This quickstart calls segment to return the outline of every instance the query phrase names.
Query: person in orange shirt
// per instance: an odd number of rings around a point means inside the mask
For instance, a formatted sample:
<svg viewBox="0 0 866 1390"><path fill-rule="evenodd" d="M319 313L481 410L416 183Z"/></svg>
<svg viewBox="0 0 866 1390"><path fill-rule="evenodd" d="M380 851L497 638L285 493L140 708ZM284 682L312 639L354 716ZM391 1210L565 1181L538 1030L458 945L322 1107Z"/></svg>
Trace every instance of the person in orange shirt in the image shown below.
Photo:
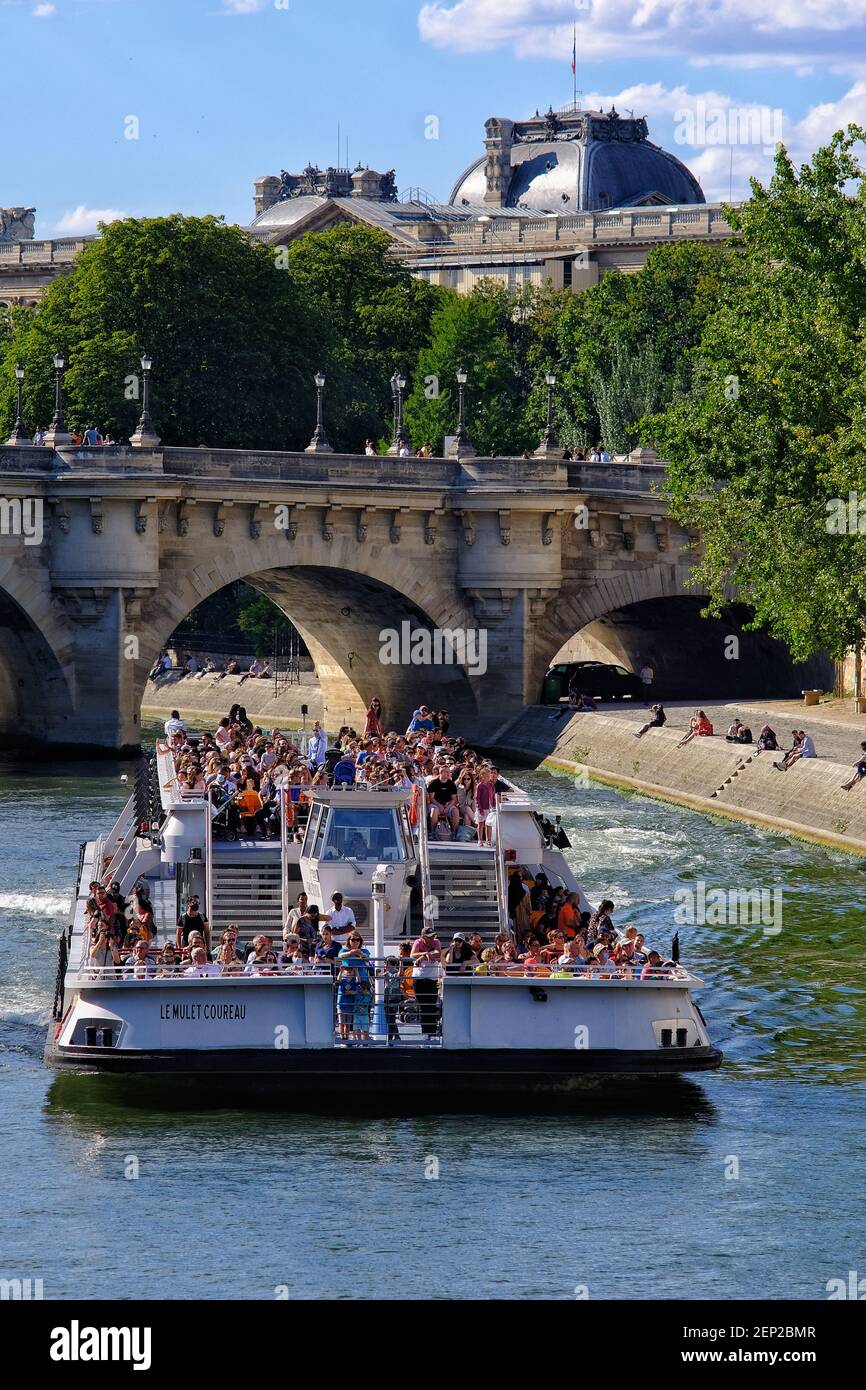
<svg viewBox="0 0 866 1390"><path fill-rule="evenodd" d="M263 814L263 805L261 797L252 778L247 778L245 789L236 798L236 803L241 815L244 831L253 838L257 827L261 825Z"/></svg>
<svg viewBox="0 0 866 1390"><path fill-rule="evenodd" d="M562 932L567 940L574 939L580 922L580 904L579 895L571 892L560 909L557 921L557 929Z"/></svg>

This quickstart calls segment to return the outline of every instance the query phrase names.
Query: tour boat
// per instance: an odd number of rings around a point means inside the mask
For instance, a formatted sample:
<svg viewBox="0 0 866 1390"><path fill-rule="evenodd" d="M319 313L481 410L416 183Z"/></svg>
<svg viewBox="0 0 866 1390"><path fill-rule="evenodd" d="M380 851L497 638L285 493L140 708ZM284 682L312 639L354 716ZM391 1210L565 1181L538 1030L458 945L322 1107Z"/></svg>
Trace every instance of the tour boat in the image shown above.
<svg viewBox="0 0 866 1390"><path fill-rule="evenodd" d="M410 980L395 1012L393 991L386 999L386 963L431 924L445 949L456 932L479 932L486 944L509 932L508 874L517 864L579 894L582 911L590 907L562 851L569 842L519 787L505 782L490 815L490 844L441 841L429 833L424 786L407 791L308 786L299 805L287 788L280 838L271 841L226 834L209 800L180 786L170 748L163 741L143 761L133 794L111 832L83 845L69 927L60 940L57 989L45 1057L51 1067L81 1072L196 1078L230 1088L271 1089L300 1097L433 1095L444 1103L459 1096L560 1094L615 1078L668 1077L716 1068L721 1060L693 994L703 983L680 962L649 972L595 968L571 972L556 966L498 971L495 966L440 972L434 1022L422 1033ZM124 895L145 882L153 905L161 944L172 939L182 905L196 892L209 920L214 951L228 923L237 924L242 943L262 932L279 946L282 928L301 888L326 913L336 891L352 909L371 958L368 975L373 995L368 1039L342 1037L337 1014L338 970L328 963L255 974L156 974L149 967L97 967L90 958L86 904L91 881L118 882ZM301 812L306 821L301 843L294 840Z"/></svg>

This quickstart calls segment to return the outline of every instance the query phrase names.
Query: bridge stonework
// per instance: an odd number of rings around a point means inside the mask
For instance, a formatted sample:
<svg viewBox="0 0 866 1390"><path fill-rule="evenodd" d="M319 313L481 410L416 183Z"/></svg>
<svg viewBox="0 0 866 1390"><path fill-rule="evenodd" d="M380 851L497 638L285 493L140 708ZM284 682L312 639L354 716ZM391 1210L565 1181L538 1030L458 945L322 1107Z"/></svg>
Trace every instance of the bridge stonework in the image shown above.
<svg viewBox="0 0 866 1390"><path fill-rule="evenodd" d="M549 661L574 632L632 604L686 594L690 538L671 522L659 494L665 467L641 457L613 465L570 464L544 459L427 460L241 452L194 449L54 451L32 447L0 450L0 735L7 744L32 740L84 750L126 751L139 745L139 709L149 669L175 627L205 599L236 579L245 579L273 599L294 623L310 647L322 686L329 727L360 716L373 695L381 697L389 722L402 723L422 698L450 711L455 726L483 739L536 700ZM383 665L382 632L407 622L417 628L484 632L487 670L474 672L455 665ZM41 511L41 534L23 524Z"/></svg>

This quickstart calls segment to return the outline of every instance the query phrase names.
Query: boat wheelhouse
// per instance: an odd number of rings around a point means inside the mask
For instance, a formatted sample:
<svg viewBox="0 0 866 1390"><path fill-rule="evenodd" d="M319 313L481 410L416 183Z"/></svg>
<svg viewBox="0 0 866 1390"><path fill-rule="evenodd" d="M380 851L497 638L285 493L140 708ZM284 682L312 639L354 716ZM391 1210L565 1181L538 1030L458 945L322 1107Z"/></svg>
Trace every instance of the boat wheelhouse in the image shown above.
<svg viewBox="0 0 866 1390"><path fill-rule="evenodd" d="M721 1059L691 992L703 983L678 963L655 969L492 964L432 969L436 987L421 994L405 946L431 927L445 945L455 933L478 932L485 944L512 932L508 908L508 872L518 865L580 895L581 909L590 907L562 851L562 836L521 788L505 782L490 817L491 844L440 842L430 838L424 784L405 790L284 786L280 838L247 840L203 794L180 786L169 746L162 741L142 765L133 795L110 833L83 846L70 926L61 941L58 986L45 1060L55 1068L123 1074L244 1078L296 1095L431 1093L441 1096L562 1092L605 1077L658 1076L716 1068ZM214 943L231 923L244 943L262 935L278 940L300 889L325 912L336 892L351 909L367 955L228 968L222 973L194 975L145 960L119 966L94 964L86 909L89 882L118 882L124 894L143 881L153 904L159 941L172 940L182 904L195 893L204 905ZM369 1018L358 1039L340 1028L348 981L365 998Z"/></svg>

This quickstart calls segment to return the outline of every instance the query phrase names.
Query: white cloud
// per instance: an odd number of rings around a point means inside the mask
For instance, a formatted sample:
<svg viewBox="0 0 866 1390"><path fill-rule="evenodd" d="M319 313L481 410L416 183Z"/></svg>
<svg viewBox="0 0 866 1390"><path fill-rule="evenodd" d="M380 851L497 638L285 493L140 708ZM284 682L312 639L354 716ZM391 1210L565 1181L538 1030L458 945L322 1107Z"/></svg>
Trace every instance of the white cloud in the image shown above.
<svg viewBox="0 0 866 1390"><path fill-rule="evenodd" d="M32 12L33 17L42 18L46 18L56 14L56 6L51 3L39 3L34 8Z"/></svg>
<svg viewBox="0 0 866 1390"><path fill-rule="evenodd" d="M223 0L224 11L231 14L245 14L259 12L269 3L269 0Z"/></svg>
<svg viewBox="0 0 866 1390"><path fill-rule="evenodd" d="M96 232L99 223L108 223L128 217L129 213L115 209L91 209L82 204L64 213L56 223L55 235L87 235Z"/></svg>
<svg viewBox="0 0 866 1390"><path fill-rule="evenodd" d="M548 58L566 62L571 57L573 25L577 19L579 58L591 61L676 56L698 66L716 64L734 67L775 66L802 68L805 63L836 63L841 69L862 66L866 40L866 0L803 0L795 5L789 0L584 0L579 4L574 0L425 0L417 19L422 38L435 46L462 53L488 51L508 45L521 58Z"/></svg>

